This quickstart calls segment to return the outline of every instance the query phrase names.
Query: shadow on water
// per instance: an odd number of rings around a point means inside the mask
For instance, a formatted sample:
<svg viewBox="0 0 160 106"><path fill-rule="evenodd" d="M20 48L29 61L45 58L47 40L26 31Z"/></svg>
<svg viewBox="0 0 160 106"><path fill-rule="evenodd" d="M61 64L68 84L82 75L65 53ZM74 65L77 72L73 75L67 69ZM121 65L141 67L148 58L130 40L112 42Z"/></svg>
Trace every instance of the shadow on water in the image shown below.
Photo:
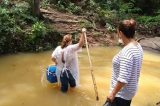
<svg viewBox="0 0 160 106"><path fill-rule="evenodd" d="M41 81L42 70L46 68L48 64L52 64L51 59L50 59L52 51L49 51L41 53L20 53L15 55L1 56L0 61L0 106L37 106L35 105L42 106L101 106L104 102L109 90L111 76L112 64L112 59L115 54L121 49L117 48L111 48L100 47L98 48L91 48L91 56L93 63L94 68L94 72L97 84L100 99L97 103L93 87L91 75L90 76L89 64L87 54L85 48L79 56L80 78L80 86L75 89L71 89L65 94L60 91L60 88L55 85L50 84L45 81L47 86L42 86ZM154 106L160 99L160 83L159 85L160 79L160 54L151 53L145 51L144 59L143 64L140 80L139 89L137 93L132 102L132 106Z"/></svg>

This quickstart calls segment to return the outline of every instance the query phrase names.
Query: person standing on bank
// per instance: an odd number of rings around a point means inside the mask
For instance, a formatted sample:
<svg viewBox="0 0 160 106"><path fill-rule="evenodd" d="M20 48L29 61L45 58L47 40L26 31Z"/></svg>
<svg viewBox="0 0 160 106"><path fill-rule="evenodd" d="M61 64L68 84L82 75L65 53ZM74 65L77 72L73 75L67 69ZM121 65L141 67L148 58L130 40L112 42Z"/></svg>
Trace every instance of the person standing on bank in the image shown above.
<svg viewBox="0 0 160 106"><path fill-rule="evenodd" d="M62 83L68 81L63 78L61 79L62 70L63 70L65 64L65 68L67 68L70 72L75 80L76 86L79 86L79 76L78 59L77 52L81 50L81 49L84 44L84 34L86 31L86 29L83 29L82 32L81 36L80 34L79 42L76 44L72 44L72 36L69 34L68 34L63 37L62 43L61 41L61 46L59 46L53 51L52 56L52 61L55 62L57 68L56 73L59 84L60 82L61 88L61 89L64 93L65 92L68 90L68 83L66 84L67 88L65 86L65 89L63 88L62 87L64 84ZM74 85L70 87L75 87Z"/></svg>
<svg viewBox="0 0 160 106"><path fill-rule="evenodd" d="M108 98L107 96L107 101L109 101L111 105L112 106L130 106L132 98L135 96L138 86L139 77L142 64L143 56L143 50L140 44L134 40L135 31L136 25L136 21L132 19L128 20L124 20L121 22L120 23L118 28L117 31L119 39L119 43L120 42L124 44L124 48L116 55L114 57L112 61L113 63L112 75L110 92Z"/></svg>

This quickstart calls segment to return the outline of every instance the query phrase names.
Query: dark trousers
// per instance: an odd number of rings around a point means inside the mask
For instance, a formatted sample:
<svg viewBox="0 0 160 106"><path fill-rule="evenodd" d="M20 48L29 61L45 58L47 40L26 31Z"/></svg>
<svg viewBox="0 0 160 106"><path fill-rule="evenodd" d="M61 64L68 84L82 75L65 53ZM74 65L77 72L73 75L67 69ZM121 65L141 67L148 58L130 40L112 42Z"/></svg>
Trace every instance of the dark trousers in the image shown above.
<svg viewBox="0 0 160 106"><path fill-rule="evenodd" d="M111 103L111 106L130 106L131 102L131 100L126 100L119 97L115 97L114 101Z"/></svg>
<svg viewBox="0 0 160 106"><path fill-rule="evenodd" d="M76 81L69 70L68 69L64 70L62 73L62 70L60 75L61 87L61 91L63 92L67 92L68 90L68 85L70 85L70 87L75 87L76 85Z"/></svg>

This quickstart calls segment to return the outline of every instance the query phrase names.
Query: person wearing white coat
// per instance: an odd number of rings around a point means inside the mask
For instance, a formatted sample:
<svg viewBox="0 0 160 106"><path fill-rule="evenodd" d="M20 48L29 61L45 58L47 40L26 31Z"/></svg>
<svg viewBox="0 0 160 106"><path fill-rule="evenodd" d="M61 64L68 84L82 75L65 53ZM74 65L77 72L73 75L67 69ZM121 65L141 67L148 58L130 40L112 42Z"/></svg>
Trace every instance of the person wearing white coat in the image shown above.
<svg viewBox="0 0 160 106"><path fill-rule="evenodd" d="M62 70L64 66L64 63L62 61L62 53L64 53L64 57L66 68L69 69L72 75L76 81L76 86L80 85L79 84L79 71L78 62L78 58L77 54L81 49L84 44L84 34L86 30L83 30L81 35L80 36L79 42L76 44L72 44L72 36L68 34L64 36L60 46L57 46L55 50L53 51L52 56L52 61L55 62L55 63L57 67L56 73L59 84L60 82L60 75Z"/></svg>

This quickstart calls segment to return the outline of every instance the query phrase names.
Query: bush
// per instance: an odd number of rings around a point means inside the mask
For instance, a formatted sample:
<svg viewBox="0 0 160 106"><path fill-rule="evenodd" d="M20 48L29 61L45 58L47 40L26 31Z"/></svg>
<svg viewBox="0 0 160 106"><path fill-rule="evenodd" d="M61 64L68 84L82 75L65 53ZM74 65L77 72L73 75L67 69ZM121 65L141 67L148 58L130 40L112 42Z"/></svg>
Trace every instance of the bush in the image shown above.
<svg viewBox="0 0 160 106"><path fill-rule="evenodd" d="M36 23L32 25L32 37L35 38L44 37L46 35L47 31L47 30L44 23L42 22L36 22Z"/></svg>
<svg viewBox="0 0 160 106"><path fill-rule="evenodd" d="M82 20L80 24L81 28L85 28L90 29L95 27L93 23L87 20Z"/></svg>
<svg viewBox="0 0 160 106"><path fill-rule="evenodd" d="M42 49L42 45L44 44L42 44L44 37L45 39L45 35L47 35L47 29L43 22L36 22L36 23L32 25L32 29L31 34L29 37L29 43L33 50L34 51L40 51L38 50Z"/></svg>
<svg viewBox="0 0 160 106"><path fill-rule="evenodd" d="M119 7L118 0L95 0L96 4L97 2L101 8L105 10L118 10Z"/></svg>
<svg viewBox="0 0 160 106"><path fill-rule="evenodd" d="M58 40L62 39L61 34L56 31L52 29L51 28L51 27L47 25L42 22L37 22L33 24L30 33L28 33L28 35L25 42L26 42L27 46L26 44L26 49L24 50L29 51L35 51L37 52L50 49L56 46L57 46L58 42L56 41L60 41Z"/></svg>
<svg viewBox="0 0 160 106"><path fill-rule="evenodd" d="M142 16L137 18L137 21L141 24L143 24L147 26L156 26L160 25L160 15L156 15L158 16Z"/></svg>
<svg viewBox="0 0 160 106"><path fill-rule="evenodd" d="M0 54L4 53L20 51L24 48L25 48L25 41L26 35L25 37L26 31L26 27L29 22L33 22L37 20L35 18L31 16L29 11L30 7L28 3L24 2L19 2L14 4L14 2L10 2L7 0L3 0L0 7L0 36Z"/></svg>
<svg viewBox="0 0 160 106"><path fill-rule="evenodd" d="M65 9L69 12L75 14L80 14L82 11L81 7L77 6L73 3L69 3L68 7Z"/></svg>
<svg viewBox="0 0 160 106"><path fill-rule="evenodd" d="M77 15L81 13L82 12L82 8L79 6L75 5L75 3L63 1L64 0L60 1L57 1L59 2L55 5L57 6L59 10L64 11L75 14L77 14Z"/></svg>
<svg viewBox="0 0 160 106"><path fill-rule="evenodd" d="M37 18L33 17L31 14L31 9L30 4L29 6L30 1L25 2L23 1L13 2L9 2L8 0L4 0L1 2L0 11L0 54L11 53L27 51L35 51L46 50L50 49L54 46L57 45L57 42L61 37L59 33L53 30L46 24L37 20Z"/></svg>
<svg viewBox="0 0 160 106"><path fill-rule="evenodd" d="M158 10L159 8L160 10L160 0L136 0L136 6L138 7L142 10L142 14L145 15L155 15L155 14Z"/></svg>
<svg viewBox="0 0 160 106"><path fill-rule="evenodd" d="M36 21L36 18L32 17L29 13L29 8L30 8L29 4L25 2L17 3L14 5L13 3L12 5L8 4L7 0L5 0L2 2L2 6L0 8L0 27L1 25L0 34L4 35L2 34L12 34L16 33L18 27L18 29L24 28L22 27L28 23L28 22L32 22Z"/></svg>
<svg viewBox="0 0 160 106"><path fill-rule="evenodd" d="M46 7L50 6L50 0L43 0L41 3L41 7L44 8L48 8Z"/></svg>

